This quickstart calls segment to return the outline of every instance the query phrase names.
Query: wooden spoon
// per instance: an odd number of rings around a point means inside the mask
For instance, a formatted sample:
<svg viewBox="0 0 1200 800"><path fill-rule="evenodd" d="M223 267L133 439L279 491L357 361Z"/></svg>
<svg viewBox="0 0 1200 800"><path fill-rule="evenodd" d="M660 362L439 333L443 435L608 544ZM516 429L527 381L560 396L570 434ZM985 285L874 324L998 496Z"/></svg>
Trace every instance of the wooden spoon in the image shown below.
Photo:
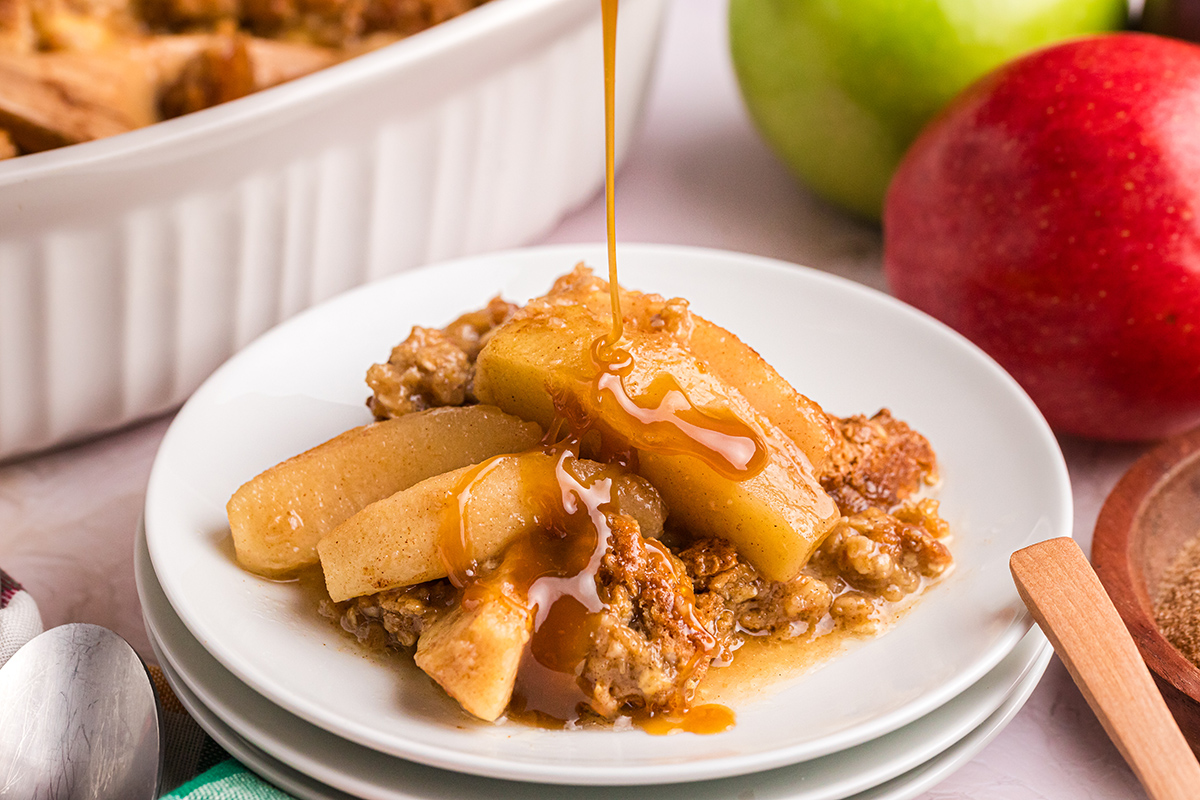
<svg viewBox="0 0 1200 800"><path fill-rule="evenodd" d="M1108 734L1139 779L1151 800L1195 800L1200 789L1200 766L1164 702L1131 636L1078 545L1070 538L1056 538L1014 552L1009 565L1021 597L1059 655Z"/></svg>

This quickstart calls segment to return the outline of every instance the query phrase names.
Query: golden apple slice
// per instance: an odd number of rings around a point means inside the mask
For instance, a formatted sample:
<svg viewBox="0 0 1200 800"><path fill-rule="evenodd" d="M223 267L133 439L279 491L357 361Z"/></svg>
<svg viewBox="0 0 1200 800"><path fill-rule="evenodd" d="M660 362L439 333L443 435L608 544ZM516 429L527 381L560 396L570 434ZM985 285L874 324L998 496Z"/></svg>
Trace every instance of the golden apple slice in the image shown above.
<svg viewBox="0 0 1200 800"><path fill-rule="evenodd" d="M695 355L708 364L720 378L740 391L753 406L793 440L806 455L815 473L819 473L835 443L834 428L828 416L818 404L796 390L760 355L731 332L693 313L693 329L685 344Z"/></svg>
<svg viewBox="0 0 1200 800"><path fill-rule="evenodd" d="M249 58L255 90L261 90L328 67L340 60L340 56L331 49L302 42L282 41L242 35L235 36L219 33L193 33L145 36L129 44L127 51L130 56L139 60L152 70L158 86L166 86L178 81L187 64L208 50L231 46L235 38L241 41Z"/></svg>
<svg viewBox="0 0 1200 800"><path fill-rule="evenodd" d="M493 721L503 713L510 700L524 648L530 637L531 615L527 607L504 596L488 597L471 609L461 605L439 619L420 636L414 658L415 664L432 678L468 712L484 720Z"/></svg>
<svg viewBox="0 0 1200 800"><path fill-rule="evenodd" d="M621 345L631 354L633 366L623 379L626 394L635 399L653 394L655 382L667 375L683 392L692 406L716 418L732 416L757 433L765 453L765 465L751 477L726 475L691 454L666 454L653 447L638 447L638 471L659 490L675 518L694 533L726 538L769 579L788 580L798 574L838 513L835 505L815 479L810 462L794 442L670 333L628 329ZM554 396L579 408L587 418L599 420L619 446L633 446L642 431L596 397L591 343L608 332L608 321L581 304L533 303L515 318L497 330L478 357L475 387L477 396L523 418L549 425L555 416Z"/></svg>
<svg viewBox="0 0 1200 800"><path fill-rule="evenodd" d="M317 546L329 596L336 602L389 589L444 577L449 573L441 551L448 512L456 515L465 507L465 529L472 558L480 563L500 554L515 537L534 530L546 505L542 497L545 487L529 479L553 474L555 457L538 451L497 458L481 468L477 465L438 475L370 505L353 515L319 542ZM613 478L616 488L616 510L634 517L646 537L659 536L667 512L654 488L638 476L622 473L613 467L582 459L574 462L573 473L585 480L603 471ZM459 494L470 484L470 501L459 505ZM450 535L460 535L457 525Z"/></svg>
<svg viewBox="0 0 1200 800"><path fill-rule="evenodd" d="M22 151L30 153L119 134L150 124L157 119L154 103L154 85L144 69L129 59L106 53L45 53L17 54L0 52L0 124Z"/></svg>
<svg viewBox="0 0 1200 800"><path fill-rule="evenodd" d="M621 288L620 293L622 318L626 327L638 331L668 333L703 361L726 383L738 390L753 407L793 440L809 459L815 473L819 473L837 439L829 417L818 404L796 390L756 351L727 330L695 313L684 299L671 299ZM550 293L533 303L583 305L602 320L611 318L611 301L608 284L582 264L556 281Z"/></svg>
<svg viewBox="0 0 1200 800"><path fill-rule="evenodd" d="M536 424L523 421L490 406L433 409L355 428L263 472L237 490L226 505L238 561L245 569L275 577L318 562L316 545L320 538L364 507L430 477L481 461L499 454L523 451L537 444L542 433Z"/></svg>

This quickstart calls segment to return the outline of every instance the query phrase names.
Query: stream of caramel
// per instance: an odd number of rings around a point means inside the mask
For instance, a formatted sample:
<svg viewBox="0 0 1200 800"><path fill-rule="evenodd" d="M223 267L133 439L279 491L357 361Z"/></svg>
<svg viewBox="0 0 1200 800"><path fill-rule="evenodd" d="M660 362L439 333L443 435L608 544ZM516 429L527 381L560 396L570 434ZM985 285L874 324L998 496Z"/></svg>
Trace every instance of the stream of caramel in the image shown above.
<svg viewBox="0 0 1200 800"><path fill-rule="evenodd" d="M614 348L623 335L617 268L615 208L615 72L617 24L619 0L601 0L603 34L604 89L605 115L605 180L607 247L609 284L612 312L612 330L607 343Z"/></svg>
<svg viewBox="0 0 1200 800"><path fill-rule="evenodd" d="M474 486L504 455L467 470L456 489L457 497L443 521L440 551L452 583L463 591L463 604L513 593L524 598L533 615L531 637L519 668L508 716L543 727L561 728L578 722L588 700L579 677L606 606L596 580L610 543L612 516L617 513L615 487L622 466L632 466L638 450L695 456L724 476L743 481L757 474L766 463L767 450L758 432L731 412L716 413L696 408L672 376L662 375L638 396L630 396L624 381L635 364L628 350L621 346L624 335L617 270L614 185L615 47L618 0L601 0L604 48L607 236L612 329L592 343L591 355L595 373L589 390L596 409L590 414L569 413L557 402L558 415L540 449L548 458L522 461L522 490L533 495L538 510L535 531L511 544L495 572L482 578L471 548L466 514ZM723 705L706 703L676 717L634 713L634 721L649 733L717 733L733 725L734 713ZM585 478L575 468L584 434L597 430L608 467ZM692 613L690 624L700 641L709 643L696 658L711 658L717 640ZM668 558L658 541L646 540L651 556ZM690 584L683 599L690 608Z"/></svg>

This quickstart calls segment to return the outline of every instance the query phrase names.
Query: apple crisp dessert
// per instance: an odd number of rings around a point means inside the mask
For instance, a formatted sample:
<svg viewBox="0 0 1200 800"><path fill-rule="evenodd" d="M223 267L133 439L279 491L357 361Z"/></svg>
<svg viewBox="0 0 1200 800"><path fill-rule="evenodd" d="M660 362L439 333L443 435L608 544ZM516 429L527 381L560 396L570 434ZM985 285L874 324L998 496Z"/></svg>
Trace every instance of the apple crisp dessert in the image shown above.
<svg viewBox="0 0 1200 800"><path fill-rule="evenodd" d="M520 307L498 299L440 329L418 327L366 374L376 423L357 428L269 470L241 487L227 504L238 561L248 570L276 577L319 565L328 595L320 610L364 644L412 652L416 663L468 712L483 720L510 718L558 728L631 717L651 731L720 731L734 721L728 708L695 703L704 676L736 661L739 648L751 640L812 641L835 634L866 637L880 633L953 563L937 502L920 491L938 481L936 457L928 441L885 409L871 416L833 417L795 389L738 337L692 312L686 300L628 291L600 279L582 265L557 280L548 293Z"/></svg>
<svg viewBox="0 0 1200 800"><path fill-rule="evenodd" d="M483 0L0 0L0 160L114 135L232 100L304 75L408 36L483 4Z"/></svg>

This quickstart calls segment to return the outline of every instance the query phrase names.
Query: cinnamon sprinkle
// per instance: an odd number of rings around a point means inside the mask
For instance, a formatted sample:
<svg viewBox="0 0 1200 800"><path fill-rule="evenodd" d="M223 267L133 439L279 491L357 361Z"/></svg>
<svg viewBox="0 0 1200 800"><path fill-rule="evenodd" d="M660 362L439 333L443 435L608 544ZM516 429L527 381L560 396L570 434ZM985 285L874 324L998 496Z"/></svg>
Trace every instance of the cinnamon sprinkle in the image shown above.
<svg viewBox="0 0 1200 800"><path fill-rule="evenodd" d="M1164 575L1155 603L1156 620L1162 633L1188 660L1200 668L1200 534L1181 549Z"/></svg>

